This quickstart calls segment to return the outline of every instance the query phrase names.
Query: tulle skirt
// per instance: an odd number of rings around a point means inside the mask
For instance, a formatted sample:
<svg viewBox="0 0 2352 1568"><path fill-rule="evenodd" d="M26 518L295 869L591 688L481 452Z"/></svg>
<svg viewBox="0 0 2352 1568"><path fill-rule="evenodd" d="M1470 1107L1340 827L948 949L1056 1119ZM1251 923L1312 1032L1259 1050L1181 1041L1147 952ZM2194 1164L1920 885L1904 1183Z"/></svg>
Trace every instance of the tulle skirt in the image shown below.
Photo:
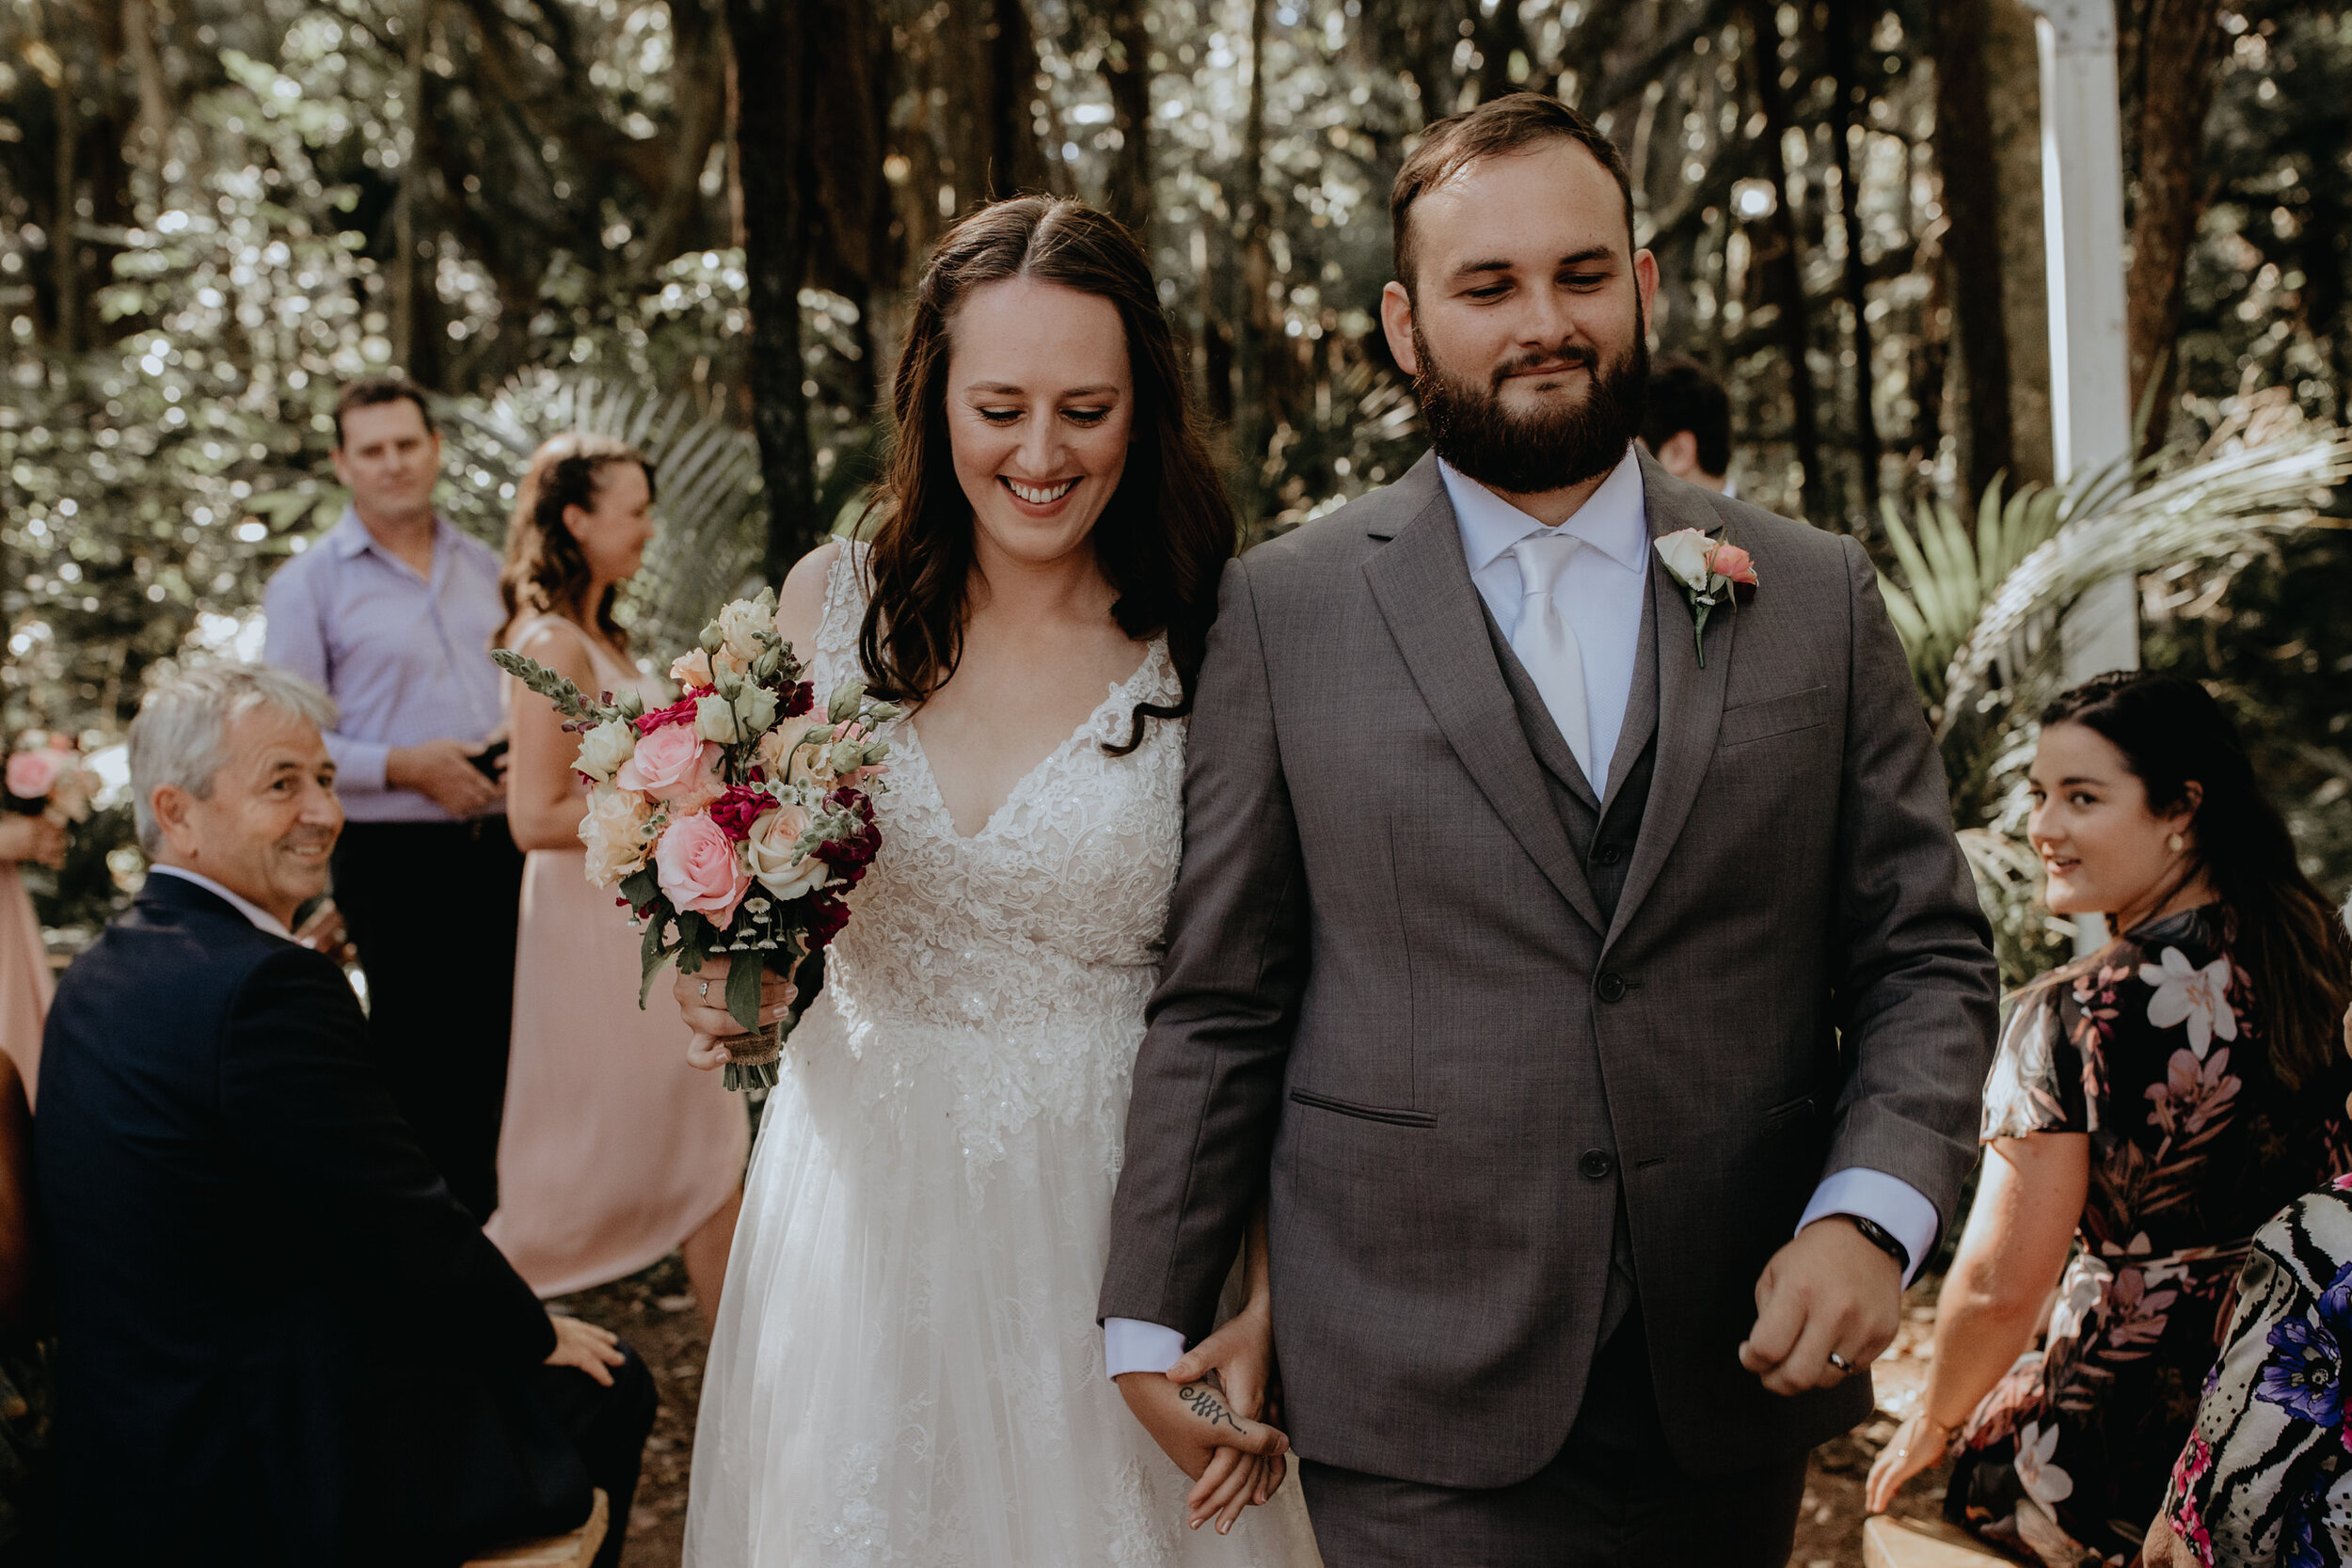
<svg viewBox="0 0 2352 1568"><path fill-rule="evenodd" d="M1317 1562L1295 1475L1271 1505L1248 1511L1230 1536L1184 1528L1185 1479L1136 1422L1104 1370L1095 1304L1105 1259L1121 1126L1117 1115L1042 1116L992 1149L968 1149L944 1053L984 1048L967 1031L909 1022L930 1041L897 1041L884 1064L822 996L794 1032L755 1148L700 1408L685 1557L689 1568L1089 1568L1213 1564L1228 1568L1294 1568Z"/></svg>

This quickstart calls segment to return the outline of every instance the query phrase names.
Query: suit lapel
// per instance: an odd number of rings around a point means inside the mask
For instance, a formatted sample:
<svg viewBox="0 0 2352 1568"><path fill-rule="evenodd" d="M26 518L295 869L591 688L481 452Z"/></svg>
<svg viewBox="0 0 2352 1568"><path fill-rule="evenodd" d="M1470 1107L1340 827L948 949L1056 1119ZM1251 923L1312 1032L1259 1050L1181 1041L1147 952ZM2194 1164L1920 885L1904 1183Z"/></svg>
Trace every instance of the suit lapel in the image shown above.
<svg viewBox="0 0 2352 1568"><path fill-rule="evenodd" d="M1647 565L1651 599L1647 610L1657 659L1657 755L1650 791L1622 892L1603 948L1617 939L1654 885L1692 809L1719 735L1739 614L1730 608L1711 615L1705 634L1706 664L1700 667L1687 596L1652 552ZM1646 509L1652 541L1688 527L1714 532L1724 522L1692 489L1670 477L1645 452L1641 459Z"/></svg>
<svg viewBox="0 0 2352 1568"><path fill-rule="evenodd" d="M1564 897L1597 932L1606 928L1526 737L1518 711L1490 646L1485 607L1469 575L1459 531L1432 456L1427 456L1395 487L1422 493L1401 497L1407 518L1401 527L1375 524L1374 536L1391 539L1363 567L1374 597L1436 722L1461 762L1518 841Z"/></svg>

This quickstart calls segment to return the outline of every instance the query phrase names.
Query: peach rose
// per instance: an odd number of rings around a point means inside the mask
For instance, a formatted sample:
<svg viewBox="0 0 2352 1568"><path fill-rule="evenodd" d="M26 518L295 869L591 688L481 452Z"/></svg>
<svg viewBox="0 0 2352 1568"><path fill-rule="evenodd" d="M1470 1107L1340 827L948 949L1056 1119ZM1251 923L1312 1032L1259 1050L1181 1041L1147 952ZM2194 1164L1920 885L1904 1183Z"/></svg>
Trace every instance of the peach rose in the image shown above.
<svg viewBox="0 0 2352 1568"><path fill-rule="evenodd" d="M722 748L702 740L691 728L681 725L665 725L640 739L631 757L617 769L612 782L621 788L636 790L674 805L682 813L696 811L723 794L725 786L719 771Z"/></svg>
<svg viewBox="0 0 2352 1568"><path fill-rule="evenodd" d="M1752 556L1744 548L1726 543L1717 545L1710 561L1709 568L1713 574L1724 577L1735 583L1755 586L1757 580Z"/></svg>
<svg viewBox="0 0 2352 1568"><path fill-rule="evenodd" d="M702 649L696 648L675 659L668 672L670 679L690 689L707 689L715 685L711 656Z"/></svg>
<svg viewBox="0 0 2352 1568"><path fill-rule="evenodd" d="M8 793L22 800L41 800L49 795L67 765L68 754L56 749L44 748L16 752L9 756L6 765L5 783Z"/></svg>
<svg viewBox="0 0 2352 1568"><path fill-rule="evenodd" d="M587 808L577 832L586 850L586 879L595 886L610 887L643 865L650 848L644 831L653 813L650 804L642 795L602 784L591 792Z"/></svg>
<svg viewBox="0 0 2352 1568"><path fill-rule="evenodd" d="M752 882L741 857L722 829L707 816L691 816L675 820L665 829L656 846L654 858L660 887L678 911L702 912L722 927L730 920Z"/></svg>
<svg viewBox="0 0 2352 1568"><path fill-rule="evenodd" d="M761 816L753 825L744 847L752 874L776 899L792 900L823 886L833 874L830 866L813 856L802 860L794 849L799 839L808 831L810 818L805 807L788 801Z"/></svg>

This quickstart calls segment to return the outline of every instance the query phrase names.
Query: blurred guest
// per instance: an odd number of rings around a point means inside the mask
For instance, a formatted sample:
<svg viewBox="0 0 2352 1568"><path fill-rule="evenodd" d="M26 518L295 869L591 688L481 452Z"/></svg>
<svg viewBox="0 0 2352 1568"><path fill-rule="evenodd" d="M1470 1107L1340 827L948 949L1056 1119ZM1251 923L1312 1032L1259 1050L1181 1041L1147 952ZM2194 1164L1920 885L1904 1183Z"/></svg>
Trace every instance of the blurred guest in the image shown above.
<svg viewBox="0 0 2352 1568"><path fill-rule="evenodd" d="M49 1369L38 1336L45 1326L34 1239L31 1115L12 1057L0 1052L0 1562L46 1561L55 1484L47 1432L50 1402Z"/></svg>
<svg viewBox="0 0 2352 1568"><path fill-rule="evenodd" d="M448 1564L485 1545L578 1526L597 1485L610 1494L613 1524L600 1564L616 1563L653 1405L650 1375L607 1331L548 1315L447 1190L387 1093L356 998L332 961L292 940L288 923L324 886L342 816L328 746L334 705L310 683L262 666L217 665L166 677L149 692L130 731L130 766L140 839L154 866L135 902L62 977L46 1036L49 1083L34 1134L41 1235L56 1275L59 1339L60 1557L72 1562ZM454 930L488 912L453 904L442 914Z"/></svg>
<svg viewBox="0 0 2352 1568"><path fill-rule="evenodd" d="M1698 362L1682 355L1663 355L1654 360L1647 385L1641 437L1661 466L1677 478L1723 494L1733 493L1727 478L1731 456L1731 431L1728 397L1721 382Z"/></svg>
<svg viewBox="0 0 2352 1568"><path fill-rule="evenodd" d="M528 851L517 947L512 1056L499 1160L501 1203L486 1230L540 1295L562 1295L636 1272L678 1247L705 1320L715 1316L740 1197L749 1126L741 1102L682 1059L690 1036L672 1007L639 1008L639 945L609 892L590 883L581 830L587 799L572 765L580 746L550 702L507 677L512 742L508 814L516 843ZM614 439L565 434L535 453L512 520L502 588L509 617L501 643L562 673L587 692L637 690L653 709L675 701L669 685L637 673L612 610L620 583L634 576L653 530L654 473L639 453Z"/></svg>
<svg viewBox="0 0 2352 1568"><path fill-rule="evenodd" d="M19 874L19 864L29 862L56 868L62 866L67 845L65 828L47 816L0 812L0 1051L12 1059L28 1098L38 1093L41 1035L52 992L52 980L40 924Z"/></svg>
<svg viewBox="0 0 2352 1568"><path fill-rule="evenodd" d="M496 1149L504 1086L521 857L507 830L499 751L485 746L500 725L499 675L485 651L502 619L497 555L434 514L431 496L440 472L440 441L421 388L393 378L347 385L337 401L335 467L352 499L335 529L279 570L267 588L265 660L325 686L341 708L340 727L327 736L351 819L335 857L334 893L367 979L371 1031L396 1101L459 1201L483 1219L496 1208ZM471 911L460 939L449 924L455 910Z"/></svg>
<svg viewBox="0 0 2352 1568"><path fill-rule="evenodd" d="M2228 1294L2257 1229L2295 1196L2352 1164L2344 1113L2352 1072L2336 1037L2352 982L2352 946L2301 868L2282 818L2262 792L2235 729L2202 687L2172 676L2114 673L2063 693L2046 711L2031 772L2030 836L2043 864L2052 912L2104 915L2120 937L2028 989L2015 1003L1987 1087L1981 1135L1988 1147L1974 1207L1941 1298L1932 1368L1917 1414L1900 1427L1869 1476L1867 1505L1883 1511L1906 1480L1957 1449L1945 1511L1980 1536L2046 1564L2130 1563L2193 1421Z"/></svg>

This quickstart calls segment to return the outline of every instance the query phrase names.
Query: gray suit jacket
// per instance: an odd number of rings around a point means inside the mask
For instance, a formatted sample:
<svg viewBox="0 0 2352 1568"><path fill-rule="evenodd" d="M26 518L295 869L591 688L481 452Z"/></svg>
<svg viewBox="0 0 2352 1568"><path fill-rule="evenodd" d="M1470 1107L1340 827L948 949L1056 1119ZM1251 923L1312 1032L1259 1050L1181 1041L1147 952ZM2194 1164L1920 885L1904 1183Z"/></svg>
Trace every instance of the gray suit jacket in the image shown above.
<svg viewBox="0 0 2352 1568"><path fill-rule="evenodd" d="M1665 1429L1682 1464L1698 1475L1763 1463L1818 1443L1867 1413L1868 1378L1793 1400L1771 1395L1737 1363L1758 1275L1825 1174L1858 1164L1896 1175L1950 1213L1969 1166L1997 990L1986 928L1951 830L1945 778L1866 555L1855 543L1684 484L1643 461L1651 532L1725 529L1758 562L1755 601L1713 616L1700 666L1684 595L1653 558L1645 633L1655 638L1657 720L1647 797L1629 856L1602 831L1573 846L1521 701L1533 689L1498 657L1433 458L1395 483L1248 554L1227 568L1189 738L1185 840L1164 972L1137 1062L1101 1312L1202 1334L1254 1205L1268 1196L1276 1340L1295 1449L1312 1460L1435 1485L1490 1488L1525 1479L1556 1456L1577 1414L1599 1329L1621 1203ZM1606 915L1580 853L1618 852ZM1613 800L1643 741L1630 726L1608 786Z"/></svg>

